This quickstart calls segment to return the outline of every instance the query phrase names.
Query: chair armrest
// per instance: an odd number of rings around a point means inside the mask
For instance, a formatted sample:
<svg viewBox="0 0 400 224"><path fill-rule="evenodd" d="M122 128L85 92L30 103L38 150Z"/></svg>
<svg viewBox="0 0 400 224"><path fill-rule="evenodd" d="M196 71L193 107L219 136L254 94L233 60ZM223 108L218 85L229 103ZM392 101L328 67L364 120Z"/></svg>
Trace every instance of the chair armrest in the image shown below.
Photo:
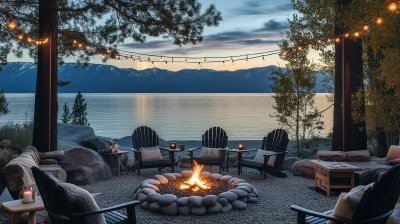
<svg viewBox="0 0 400 224"><path fill-rule="evenodd" d="M200 147L196 147L198 148L193 148L186 150L190 152L191 151L198 150L202 148Z"/></svg>
<svg viewBox="0 0 400 224"><path fill-rule="evenodd" d="M352 221L347 219L336 217L331 215L318 212L307 209L296 205L292 205L291 207L290 205L290 209L304 215L305 218L305 215L310 215L316 217L323 218L327 220L330 220L335 221L339 223L346 223L351 224L352 222Z"/></svg>
<svg viewBox="0 0 400 224"><path fill-rule="evenodd" d="M111 211L117 210L131 206L135 206L140 204L140 202L136 200L135 201L131 201L126 203L121 204L111 207L101 209L93 211L89 211L85 212L75 213L70 216L74 217L79 217L92 215L105 213Z"/></svg>
<svg viewBox="0 0 400 224"><path fill-rule="evenodd" d="M132 147L131 151L136 152L142 152L140 150L134 149Z"/></svg>
<svg viewBox="0 0 400 224"><path fill-rule="evenodd" d="M163 150L171 152L182 152L178 149L174 149L164 148L160 147L161 150Z"/></svg>
<svg viewBox="0 0 400 224"><path fill-rule="evenodd" d="M237 153L241 152L239 153L243 153L255 151L259 150L257 149L251 149L247 150L248 149L244 150L229 150L228 152Z"/></svg>

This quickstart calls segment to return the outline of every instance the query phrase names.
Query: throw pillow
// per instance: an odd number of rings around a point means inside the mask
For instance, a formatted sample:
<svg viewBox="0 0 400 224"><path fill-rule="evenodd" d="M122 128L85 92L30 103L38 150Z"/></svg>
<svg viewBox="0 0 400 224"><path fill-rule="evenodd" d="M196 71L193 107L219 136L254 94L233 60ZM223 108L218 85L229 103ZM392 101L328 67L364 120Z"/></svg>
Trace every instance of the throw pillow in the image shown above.
<svg viewBox="0 0 400 224"><path fill-rule="evenodd" d="M141 148L140 151L141 149L141 153L142 161L162 160L162 157L159 146L155 146L157 147Z"/></svg>
<svg viewBox="0 0 400 224"><path fill-rule="evenodd" d="M74 207L75 212L81 212L92 211L100 209L96 202L92 196L89 192L72 184L66 183L59 183L60 185L66 189L69 198ZM106 224L103 214L97 214L95 215L81 217L84 224Z"/></svg>
<svg viewBox="0 0 400 224"><path fill-rule="evenodd" d="M218 148L214 148L202 147L201 150L201 155L199 155L203 158L209 158L220 159L220 150L222 149Z"/></svg>
<svg viewBox="0 0 400 224"><path fill-rule="evenodd" d="M338 162L342 161L346 161L346 154L342 152L334 151L318 151L316 157L317 159L325 161L338 161Z"/></svg>
<svg viewBox="0 0 400 224"><path fill-rule="evenodd" d="M347 155L347 160L351 162L368 162L370 159L370 154L368 150L361 150L357 151L349 151L344 153Z"/></svg>
<svg viewBox="0 0 400 224"><path fill-rule="evenodd" d="M264 155L269 155L267 154L276 153L272 151L268 151L259 149L257 152L256 157L255 155L254 161L262 163L264 163ZM269 166L274 167L276 158L276 156L270 156L267 163Z"/></svg>
<svg viewBox="0 0 400 224"><path fill-rule="evenodd" d="M340 195L333 212L333 216L336 216L342 218L348 219L352 219L360 201L363 195L366 190L373 186L373 182L372 184L366 185L367 186L361 185L354 188L349 192L347 193L343 193ZM332 221L328 221L328 224L334 224L336 223Z"/></svg>
<svg viewBox="0 0 400 224"><path fill-rule="evenodd" d="M386 157L386 161L393 160L400 158L400 146L394 145L392 145L389 150Z"/></svg>

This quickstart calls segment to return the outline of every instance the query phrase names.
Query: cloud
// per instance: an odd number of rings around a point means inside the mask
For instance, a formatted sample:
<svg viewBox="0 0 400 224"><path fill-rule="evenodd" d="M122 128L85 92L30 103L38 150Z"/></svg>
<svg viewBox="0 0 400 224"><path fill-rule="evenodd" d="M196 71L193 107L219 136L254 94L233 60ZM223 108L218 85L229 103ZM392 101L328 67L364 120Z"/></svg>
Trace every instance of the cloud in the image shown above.
<svg viewBox="0 0 400 224"><path fill-rule="evenodd" d="M232 9L230 13L235 16L240 15L246 15L255 16L273 14L280 14L288 12L293 11L292 5L291 4L289 0L284 1L280 0L272 1L252 0L249 0L245 2L239 7Z"/></svg>
<svg viewBox="0 0 400 224"><path fill-rule="evenodd" d="M236 42L237 44L248 45L260 45L271 44L275 44L279 41L275 40L267 40L257 39L254 39L250 40L244 40Z"/></svg>
<svg viewBox="0 0 400 224"><path fill-rule="evenodd" d="M150 41L142 43L133 42L131 43L122 44L121 46L126 48L139 49L144 49L161 48L166 47L171 45L171 46L173 45L173 41L171 40L153 40L155 41Z"/></svg>
<svg viewBox="0 0 400 224"><path fill-rule="evenodd" d="M256 29L253 31L258 32L273 31L280 30L289 29L290 26L288 22L286 21L276 21L275 19L271 19L263 24L263 27L259 29Z"/></svg>

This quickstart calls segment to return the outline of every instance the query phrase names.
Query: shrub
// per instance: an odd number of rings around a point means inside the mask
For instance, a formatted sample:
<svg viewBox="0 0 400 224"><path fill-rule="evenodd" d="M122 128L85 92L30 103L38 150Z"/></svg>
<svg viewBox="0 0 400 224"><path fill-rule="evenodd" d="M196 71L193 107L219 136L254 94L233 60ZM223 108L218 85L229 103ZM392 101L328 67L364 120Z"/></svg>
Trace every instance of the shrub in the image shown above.
<svg viewBox="0 0 400 224"><path fill-rule="evenodd" d="M0 142L0 169L1 171L3 167L13 159L13 156L16 152L11 144L10 140L6 139L8 140L2 140L4 141Z"/></svg>
<svg viewBox="0 0 400 224"><path fill-rule="evenodd" d="M9 123L2 126L1 125L0 132L0 141L7 139L9 139L14 147L20 150L28 146L32 145L33 126L33 122L25 122L22 124L17 124Z"/></svg>

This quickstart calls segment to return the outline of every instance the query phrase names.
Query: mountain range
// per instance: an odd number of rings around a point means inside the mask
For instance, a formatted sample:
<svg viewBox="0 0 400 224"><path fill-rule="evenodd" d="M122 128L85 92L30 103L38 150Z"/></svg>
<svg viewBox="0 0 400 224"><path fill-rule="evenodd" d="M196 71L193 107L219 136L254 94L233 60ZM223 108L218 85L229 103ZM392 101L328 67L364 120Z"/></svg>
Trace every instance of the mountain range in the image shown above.
<svg viewBox="0 0 400 224"><path fill-rule="evenodd" d="M59 79L65 81L70 81L69 85L59 88L59 92L66 93L75 93L79 91L86 93L271 93L270 83L269 78L271 74L271 70L278 67L272 66L232 71L219 71L207 69L186 69L175 72L157 68L152 68L144 70L137 70L130 68L119 68L111 65L95 64L91 64L85 68L77 68L77 64L73 63L65 63L59 67ZM0 73L0 89L2 89L7 93L35 93L35 88L37 67L36 64L27 62L9 62ZM318 73L317 78L316 92L323 92L322 82L323 76Z"/></svg>

